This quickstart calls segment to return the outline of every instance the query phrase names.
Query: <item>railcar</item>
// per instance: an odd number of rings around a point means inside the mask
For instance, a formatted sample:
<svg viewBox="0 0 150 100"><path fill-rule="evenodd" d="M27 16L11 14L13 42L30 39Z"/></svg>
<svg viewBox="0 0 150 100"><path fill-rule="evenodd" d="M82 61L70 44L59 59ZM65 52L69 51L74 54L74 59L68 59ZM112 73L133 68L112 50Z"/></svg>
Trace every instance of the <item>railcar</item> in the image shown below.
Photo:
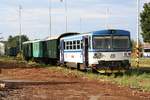
<svg viewBox="0 0 150 100"><path fill-rule="evenodd" d="M125 30L100 30L102 31L97 31L80 34L69 36L67 36L60 38L60 63L80 69L89 69L96 70L102 73L122 72L130 68L130 56L131 52L130 39L130 32Z"/></svg>
<svg viewBox="0 0 150 100"><path fill-rule="evenodd" d="M130 59L131 49L130 36L130 32L125 30L99 30L101 31L96 31L84 33L65 33L56 38L52 38L47 40L29 41L24 43L23 45L24 49L24 56L28 58L40 59L41 60L49 63L54 62L52 63L57 63L57 62L61 65L69 66L70 67L74 67L81 70L85 70L90 69L98 71L101 73L105 73L122 72L129 69L130 67Z"/></svg>

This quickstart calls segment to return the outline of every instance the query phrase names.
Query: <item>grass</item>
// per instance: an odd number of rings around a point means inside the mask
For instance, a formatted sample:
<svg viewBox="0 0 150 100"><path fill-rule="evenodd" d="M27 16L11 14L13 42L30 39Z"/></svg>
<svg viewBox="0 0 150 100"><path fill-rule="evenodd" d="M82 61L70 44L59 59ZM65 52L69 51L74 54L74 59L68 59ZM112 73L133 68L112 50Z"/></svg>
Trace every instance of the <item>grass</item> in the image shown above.
<svg viewBox="0 0 150 100"><path fill-rule="evenodd" d="M102 75L89 72L83 72L75 70L71 70L66 68L58 67L49 67L50 70L53 70L61 72L67 76L71 76L75 77L86 78L90 80L96 80L102 82L102 81L105 82L109 82L120 85L121 86L125 86L142 91L146 91L150 92L150 72L148 72L148 73L141 70L138 70L134 69L127 72L123 74L119 74L105 75L104 74Z"/></svg>
<svg viewBox="0 0 150 100"><path fill-rule="evenodd" d="M150 69L150 58L139 58L139 66L142 67L149 67ZM136 67L136 58L132 58L131 61L131 65L134 67Z"/></svg>
<svg viewBox="0 0 150 100"><path fill-rule="evenodd" d="M8 61L15 60L15 58L14 57L4 56L0 56L0 61L5 61L3 62Z"/></svg>
<svg viewBox="0 0 150 100"><path fill-rule="evenodd" d="M134 70L131 70L126 73L122 76L114 77L113 76L111 81L116 83L120 85L127 86L131 88L132 88L144 91L150 91L150 83L149 85L150 81L150 72L148 73L145 72L141 70L132 69Z"/></svg>

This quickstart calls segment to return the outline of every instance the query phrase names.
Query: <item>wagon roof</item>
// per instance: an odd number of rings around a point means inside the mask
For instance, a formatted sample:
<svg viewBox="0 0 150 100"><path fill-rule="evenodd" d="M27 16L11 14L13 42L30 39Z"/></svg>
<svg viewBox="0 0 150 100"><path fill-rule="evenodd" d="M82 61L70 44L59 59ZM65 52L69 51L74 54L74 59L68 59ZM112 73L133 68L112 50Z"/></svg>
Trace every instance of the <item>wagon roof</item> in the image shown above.
<svg viewBox="0 0 150 100"><path fill-rule="evenodd" d="M32 43L34 41L25 41L27 42L23 42L23 44Z"/></svg>
<svg viewBox="0 0 150 100"><path fill-rule="evenodd" d="M40 39L36 40L32 40L24 42L23 43L23 44L32 43L42 41L44 40L38 40Z"/></svg>

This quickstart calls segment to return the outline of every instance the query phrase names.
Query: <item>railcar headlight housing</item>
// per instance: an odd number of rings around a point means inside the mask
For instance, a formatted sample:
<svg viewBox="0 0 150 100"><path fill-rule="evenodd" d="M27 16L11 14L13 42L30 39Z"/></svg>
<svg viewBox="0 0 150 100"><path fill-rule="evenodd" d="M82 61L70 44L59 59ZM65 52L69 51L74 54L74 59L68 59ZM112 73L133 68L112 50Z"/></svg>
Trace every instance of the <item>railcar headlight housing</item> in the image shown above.
<svg viewBox="0 0 150 100"><path fill-rule="evenodd" d="M128 57L126 52L124 53L123 54L124 57Z"/></svg>
<svg viewBox="0 0 150 100"><path fill-rule="evenodd" d="M112 54L111 53L110 58L115 58L116 56L116 54Z"/></svg>
<svg viewBox="0 0 150 100"><path fill-rule="evenodd" d="M126 57L130 57L131 55L131 53L130 52L127 52L123 53L123 56Z"/></svg>
<svg viewBox="0 0 150 100"><path fill-rule="evenodd" d="M101 53L94 53L93 59L94 58L99 59L103 57L103 54Z"/></svg>

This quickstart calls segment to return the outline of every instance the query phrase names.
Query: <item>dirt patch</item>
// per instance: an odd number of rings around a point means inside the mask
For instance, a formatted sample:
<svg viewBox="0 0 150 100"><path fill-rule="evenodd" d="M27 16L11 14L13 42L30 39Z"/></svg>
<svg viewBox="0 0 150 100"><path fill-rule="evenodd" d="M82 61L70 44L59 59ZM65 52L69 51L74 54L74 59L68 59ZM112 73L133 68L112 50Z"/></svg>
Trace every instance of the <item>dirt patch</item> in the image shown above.
<svg viewBox="0 0 150 100"><path fill-rule="evenodd" d="M131 89L130 88L118 86L114 84L107 82L102 81L104 82L94 80L90 80L86 78L78 77L71 74L66 74L62 72L45 68L15 68L11 69L2 69L0 77L1 82L7 83L6 84L7 88L5 90L1 90L0 93L1 100L149 100L150 98L150 93L148 93Z"/></svg>

